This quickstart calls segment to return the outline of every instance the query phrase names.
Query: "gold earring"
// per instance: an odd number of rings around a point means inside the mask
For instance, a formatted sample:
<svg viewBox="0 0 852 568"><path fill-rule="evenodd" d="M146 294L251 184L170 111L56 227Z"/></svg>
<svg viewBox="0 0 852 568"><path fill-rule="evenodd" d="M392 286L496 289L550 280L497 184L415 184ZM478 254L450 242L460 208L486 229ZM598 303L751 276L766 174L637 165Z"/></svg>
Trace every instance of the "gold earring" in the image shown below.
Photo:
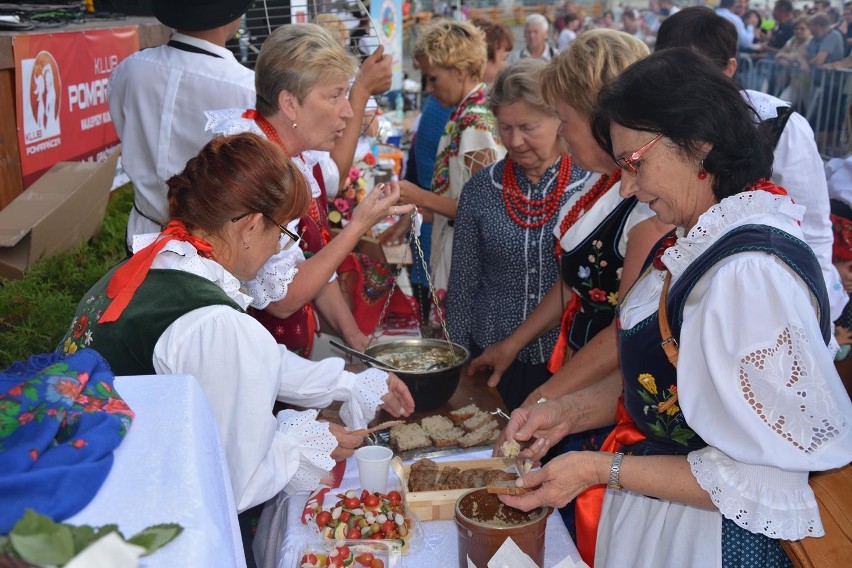
<svg viewBox="0 0 852 568"><path fill-rule="evenodd" d="M245 241L243 244L244 249L247 250L249 249L249 247L247 243Z"/></svg>
<svg viewBox="0 0 852 568"><path fill-rule="evenodd" d="M295 122L292 123L292 128L295 129L299 128L298 127L297 123Z"/></svg>

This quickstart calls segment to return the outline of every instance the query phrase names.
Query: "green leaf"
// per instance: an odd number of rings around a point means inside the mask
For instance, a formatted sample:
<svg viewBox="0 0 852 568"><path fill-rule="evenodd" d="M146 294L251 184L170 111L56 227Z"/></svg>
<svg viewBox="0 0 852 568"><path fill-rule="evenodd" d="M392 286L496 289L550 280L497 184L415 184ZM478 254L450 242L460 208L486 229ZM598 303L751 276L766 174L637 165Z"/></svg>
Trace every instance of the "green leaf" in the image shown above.
<svg viewBox="0 0 852 568"><path fill-rule="evenodd" d="M57 524L48 517L36 513L29 508L23 518L17 522L9 536L12 545L17 554L24 560L32 564L45 565L61 565L66 563L75 555L74 544L71 530L67 525Z"/></svg>
<svg viewBox="0 0 852 568"><path fill-rule="evenodd" d="M0 554L12 552L12 549L9 537L6 535L0 535Z"/></svg>
<svg viewBox="0 0 852 568"><path fill-rule="evenodd" d="M652 399L650 395L650 394L643 389L637 389L637 391L640 395L644 402L648 403L647 404L652 406L657 404L656 400Z"/></svg>
<svg viewBox="0 0 852 568"><path fill-rule="evenodd" d="M694 432L688 429L683 428L677 424L672 432L671 437L674 441L686 446L688 441L695 436Z"/></svg>
<svg viewBox="0 0 852 568"><path fill-rule="evenodd" d="M27 386L23 388L23 394L29 399L34 401L38 400L38 391L35 387L31 386Z"/></svg>
<svg viewBox="0 0 852 568"><path fill-rule="evenodd" d="M142 547L147 551L142 556L146 556L161 548L173 540L183 531L183 527L177 524L161 524L149 527L141 531L126 541Z"/></svg>
<svg viewBox="0 0 852 568"><path fill-rule="evenodd" d="M88 525L77 526L71 527L75 555L78 554L96 540L97 540L95 529Z"/></svg>
<svg viewBox="0 0 852 568"><path fill-rule="evenodd" d="M666 437L665 432L662 426L658 423L647 423L653 433L657 437L664 438Z"/></svg>

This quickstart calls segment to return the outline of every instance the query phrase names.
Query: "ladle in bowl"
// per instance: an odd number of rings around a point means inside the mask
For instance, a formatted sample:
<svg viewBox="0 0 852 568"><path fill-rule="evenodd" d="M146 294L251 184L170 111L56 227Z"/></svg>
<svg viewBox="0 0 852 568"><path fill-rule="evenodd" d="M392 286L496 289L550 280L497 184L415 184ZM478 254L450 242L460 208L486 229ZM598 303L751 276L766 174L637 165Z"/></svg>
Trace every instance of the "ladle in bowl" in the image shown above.
<svg viewBox="0 0 852 568"><path fill-rule="evenodd" d="M384 362L371 356L329 338L329 343L333 346L347 353L356 357L364 363L371 366L376 367L389 369L394 371L398 370L397 367L389 363Z"/></svg>

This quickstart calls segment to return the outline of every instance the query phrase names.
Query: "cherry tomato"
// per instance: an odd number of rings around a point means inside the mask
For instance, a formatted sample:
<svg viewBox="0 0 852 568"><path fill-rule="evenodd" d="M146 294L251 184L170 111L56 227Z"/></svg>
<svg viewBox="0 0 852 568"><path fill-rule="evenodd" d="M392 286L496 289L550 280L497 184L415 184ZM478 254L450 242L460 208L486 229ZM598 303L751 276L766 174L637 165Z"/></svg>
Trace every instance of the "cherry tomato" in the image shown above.
<svg viewBox="0 0 852 568"><path fill-rule="evenodd" d="M361 504L360 500L356 497L351 497L353 498L348 498L344 500L344 507L349 509L353 509L360 508Z"/></svg>
<svg viewBox="0 0 852 568"><path fill-rule="evenodd" d="M343 556L339 554L335 556L329 556L329 565L336 567L342 567L344 561L346 557Z"/></svg>
<svg viewBox="0 0 852 568"><path fill-rule="evenodd" d="M396 524L392 520L388 520L381 524L381 532L383 533L387 533L387 532L395 529L396 528Z"/></svg>
<svg viewBox="0 0 852 568"><path fill-rule="evenodd" d="M380 559L378 558L374 558L370 566L370 568L385 568L384 562Z"/></svg>
<svg viewBox="0 0 852 568"><path fill-rule="evenodd" d="M363 489L361 495L361 500L363 501L365 497L369 495L370 493L365 489Z"/></svg>
<svg viewBox="0 0 852 568"><path fill-rule="evenodd" d="M400 493L394 490L395 491L390 491L387 495L388 499L392 502L401 502L402 499Z"/></svg>
<svg viewBox="0 0 852 568"><path fill-rule="evenodd" d="M339 517L339 521L344 522L345 522L350 518L351 514L351 512L347 511L342 511Z"/></svg>
<svg viewBox="0 0 852 568"><path fill-rule="evenodd" d="M327 511L322 511L317 515L315 520L319 528L324 528L328 523L331 519L331 514Z"/></svg>
<svg viewBox="0 0 852 568"><path fill-rule="evenodd" d="M372 563L374 559L374 555L369 552L365 552L355 557L355 561L360 564L368 568L370 568Z"/></svg>
<svg viewBox="0 0 852 568"><path fill-rule="evenodd" d="M348 546L344 545L341 546L336 548L339 554L339 557L343 558L342 559L342 560L346 560L350 554L350 550Z"/></svg>
<svg viewBox="0 0 852 568"><path fill-rule="evenodd" d="M317 559L316 555L312 554L307 554L302 557L301 564L307 563L313 565L317 563Z"/></svg>
<svg viewBox="0 0 852 568"><path fill-rule="evenodd" d="M354 540L360 539L361 537L361 531L357 528L353 527L351 528L350 528L347 534L347 539Z"/></svg>
<svg viewBox="0 0 852 568"><path fill-rule="evenodd" d="M362 500L365 507L371 508L378 507L380 503L380 498L375 495L368 495Z"/></svg>

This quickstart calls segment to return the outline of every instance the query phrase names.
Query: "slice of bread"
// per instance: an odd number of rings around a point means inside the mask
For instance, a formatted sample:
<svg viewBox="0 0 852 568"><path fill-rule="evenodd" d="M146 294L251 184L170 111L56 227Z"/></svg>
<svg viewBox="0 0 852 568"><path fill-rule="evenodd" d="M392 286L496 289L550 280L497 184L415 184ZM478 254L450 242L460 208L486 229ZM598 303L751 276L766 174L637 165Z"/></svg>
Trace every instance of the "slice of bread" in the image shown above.
<svg viewBox="0 0 852 568"><path fill-rule="evenodd" d="M480 411L479 407L475 404L470 404L464 407L450 412L449 414L450 418L454 423L459 424L470 418L476 414Z"/></svg>
<svg viewBox="0 0 852 568"><path fill-rule="evenodd" d="M499 434L498 426L496 420L492 420L482 425L477 429L467 433L458 440L459 446L465 448L488 443L494 440Z"/></svg>
<svg viewBox="0 0 852 568"><path fill-rule="evenodd" d="M483 425L492 421L496 426L496 422L490 414L486 412L480 411L473 416L464 421L462 425L466 431L471 432L478 429Z"/></svg>
<svg viewBox="0 0 852 568"><path fill-rule="evenodd" d="M396 448L400 452L412 449L426 447L431 445L431 440L418 423L402 424L391 428L389 436L391 442Z"/></svg>
<svg viewBox="0 0 852 568"><path fill-rule="evenodd" d="M440 434L452 430L454 426L453 422L445 416L437 415L424 417L420 422L420 424L424 431L430 436Z"/></svg>
<svg viewBox="0 0 852 568"><path fill-rule="evenodd" d="M465 433L464 429L457 427L452 427L448 430L444 430L436 433L429 434L430 437L433 443L436 447L444 447L457 445L459 440Z"/></svg>

